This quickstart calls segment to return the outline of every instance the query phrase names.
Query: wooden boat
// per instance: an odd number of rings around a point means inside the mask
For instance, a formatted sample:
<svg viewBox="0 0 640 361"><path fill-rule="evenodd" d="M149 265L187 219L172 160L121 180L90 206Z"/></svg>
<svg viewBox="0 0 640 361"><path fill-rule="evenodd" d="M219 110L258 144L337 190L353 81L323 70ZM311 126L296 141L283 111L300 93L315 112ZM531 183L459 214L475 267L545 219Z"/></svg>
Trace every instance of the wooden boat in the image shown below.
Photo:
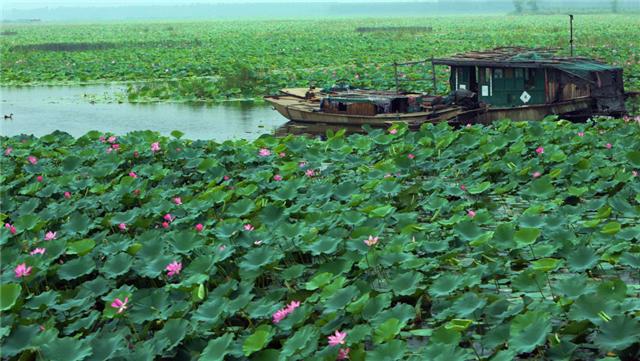
<svg viewBox="0 0 640 361"><path fill-rule="evenodd" d="M411 92L347 89L288 88L265 98L279 113L290 120L278 133L323 133L328 129L346 129L351 132L363 132L362 126L388 127L398 122L406 123L413 130L425 123L448 122L452 124L487 123L500 119L523 120L539 120L548 115L557 115L577 119L584 119L596 114L619 116L625 113L621 67L613 67L591 59L558 57L544 49L498 48L490 51L461 54L449 58L431 59L433 65L447 65L451 67L450 86L452 91L447 97Z"/></svg>

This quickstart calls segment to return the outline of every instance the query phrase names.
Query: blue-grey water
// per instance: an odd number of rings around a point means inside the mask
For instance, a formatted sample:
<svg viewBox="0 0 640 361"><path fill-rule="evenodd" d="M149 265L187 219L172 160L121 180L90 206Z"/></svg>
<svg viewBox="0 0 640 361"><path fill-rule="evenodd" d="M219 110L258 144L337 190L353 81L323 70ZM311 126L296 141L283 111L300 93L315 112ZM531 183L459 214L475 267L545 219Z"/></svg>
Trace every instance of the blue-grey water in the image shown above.
<svg viewBox="0 0 640 361"><path fill-rule="evenodd" d="M214 104L161 103L145 104L118 103L118 94L123 94L123 85L93 85L89 86L46 86L24 87L0 87L0 134L7 136L22 134L45 135L57 130L64 131L74 136L80 136L94 130L122 135L135 130L154 130L168 136L174 129L185 133L185 138L196 139L211 139L219 141L230 139L254 139L265 133L271 133L287 120L265 103L241 102ZM6 119L1 115L13 113L13 119Z"/></svg>

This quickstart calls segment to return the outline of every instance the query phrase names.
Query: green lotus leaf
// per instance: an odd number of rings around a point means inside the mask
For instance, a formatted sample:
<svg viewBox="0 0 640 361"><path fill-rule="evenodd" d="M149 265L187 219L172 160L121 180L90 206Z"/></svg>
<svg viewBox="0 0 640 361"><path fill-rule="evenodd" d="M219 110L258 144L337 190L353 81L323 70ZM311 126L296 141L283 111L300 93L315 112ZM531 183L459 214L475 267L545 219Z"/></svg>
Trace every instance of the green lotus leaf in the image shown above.
<svg viewBox="0 0 640 361"><path fill-rule="evenodd" d="M96 244L94 240L90 239L85 239L81 240L67 243L67 254L72 254L72 255L76 254L81 256L86 254L90 252L94 248Z"/></svg>
<svg viewBox="0 0 640 361"><path fill-rule="evenodd" d="M478 227L476 223L471 221L464 221L459 223L454 226L454 231L460 235L463 239L471 241L477 238L483 234L482 229Z"/></svg>
<svg viewBox="0 0 640 361"><path fill-rule="evenodd" d="M603 226L600 232L604 234L611 235L613 235L617 233L621 230L621 224L617 222L609 222Z"/></svg>
<svg viewBox="0 0 640 361"><path fill-rule="evenodd" d="M222 316L226 306L226 300L221 297L217 297L214 295L210 294L211 297L205 302L201 304L198 308L193 314L192 319L196 321L202 322L206 324L211 325L215 324L222 320L221 317Z"/></svg>
<svg viewBox="0 0 640 361"><path fill-rule="evenodd" d="M75 212L71 215L68 222L63 226L63 230L67 233L72 234L78 234L82 235L87 233L91 224L91 219L87 215Z"/></svg>
<svg viewBox="0 0 640 361"><path fill-rule="evenodd" d="M207 345L202 352L200 356L199 360L204 361L223 361L226 354L230 352L230 347L234 337L233 333L225 333L224 335L214 339L210 340Z"/></svg>
<svg viewBox="0 0 640 361"><path fill-rule="evenodd" d="M165 324L163 328L155 334L154 338L166 340L163 350L167 351L172 349L176 347L184 338L188 330L190 325L189 321L182 319L169 319Z"/></svg>
<svg viewBox="0 0 640 361"><path fill-rule="evenodd" d="M406 342L399 340L393 340L389 342L379 345L372 351L367 351L366 361L391 361L400 360L404 359L405 355L406 347Z"/></svg>
<svg viewBox="0 0 640 361"><path fill-rule="evenodd" d="M261 222L267 225L275 225L279 223L284 219L285 215L285 211L283 208L270 204L263 208L260 212L259 217Z"/></svg>
<svg viewBox="0 0 640 361"><path fill-rule="evenodd" d="M66 280L71 280L75 279L84 275L90 274L94 270L96 266L95 262L92 258L88 257L81 257L67 262L61 266L58 271L58 275L61 279Z"/></svg>
<svg viewBox="0 0 640 361"><path fill-rule="evenodd" d="M636 319L621 315L612 316L610 321L606 322L600 326L600 332L594 340L595 344L604 350L619 351L623 350L635 343L638 343L638 335L640 335L640 322Z"/></svg>
<svg viewBox="0 0 640 361"><path fill-rule="evenodd" d="M545 343L547 335L551 332L551 322L548 314L534 311L530 311L525 313L517 315L513 320L510 327L509 348L519 353L531 352L537 347Z"/></svg>
<svg viewBox="0 0 640 361"><path fill-rule="evenodd" d="M132 265L133 261L133 257L132 257L126 253L119 253L114 256L108 258L104 265L100 270L107 278L114 278L128 272Z"/></svg>
<svg viewBox="0 0 640 361"><path fill-rule="evenodd" d="M532 194L539 196L548 196L555 192L555 188L551 182L549 181L548 177L543 177L538 179L531 182L530 190Z"/></svg>
<svg viewBox="0 0 640 361"><path fill-rule="evenodd" d="M404 296L411 295L415 293L417 288L423 280L423 274L416 272L409 272L405 273L402 273L390 281L393 291L398 295Z"/></svg>
<svg viewBox="0 0 640 361"><path fill-rule="evenodd" d="M34 324L32 325L17 325L16 327L7 338L3 340L2 349L2 357L11 357L16 355L28 348L33 347L33 341L40 332L39 326Z"/></svg>
<svg viewBox="0 0 640 361"><path fill-rule="evenodd" d="M395 211L396 209L395 207L388 205L384 205L386 206L382 206L371 209L365 212L371 217L376 218L383 218Z"/></svg>
<svg viewBox="0 0 640 361"><path fill-rule="evenodd" d="M492 183L488 182L483 182L481 183L476 185L470 186L466 189L469 194L479 194L484 192L490 188Z"/></svg>
<svg viewBox="0 0 640 361"><path fill-rule="evenodd" d="M345 222L345 223L349 225L356 226L362 224L366 219L366 217L362 213L355 211L346 211L348 212L344 212L341 216L341 220Z"/></svg>
<svg viewBox="0 0 640 361"><path fill-rule="evenodd" d="M253 211L256 207L254 202L251 199L245 198L232 203L227 209L226 212L229 216L237 217L241 217L246 215Z"/></svg>
<svg viewBox="0 0 640 361"><path fill-rule="evenodd" d="M47 360L58 361L78 361L83 360L92 354L92 347L84 340L80 340L69 337L64 338L56 338L53 342L49 342L42 346L41 350L43 355Z"/></svg>
<svg viewBox="0 0 640 361"><path fill-rule="evenodd" d="M20 229L21 230L35 230L38 224L41 220L37 215L31 214L25 214L17 218L15 224L16 228Z"/></svg>
<svg viewBox="0 0 640 361"><path fill-rule="evenodd" d="M253 271L258 269L266 265L274 262L282 258L284 256L280 253L273 252L270 248L264 247L258 247L246 253L243 259L240 263L240 266L243 271Z"/></svg>
<svg viewBox="0 0 640 361"><path fill-rule="evenodd" d="M323 272L314 276L310 281L305 284L305 289L310 291L315 290L329 283L334 277L333 273Z"/></svg>
<svg viewBox="0 0 640 361"><path fill-rule="evenodd" d="M450 345L454 345L458 344L461 338L461 334L458 330L448 328L444 326L441 326L434 330L433 330L431 338L428 340L432 343L437 344Z"/></svg>
<svg viewBox="0 0 640 361"><path fill-rule="evenodd" d="M312 252L313 255L328 254L333 254L339 246L340 241L334 238L330 237L321 237L313 243L309 248Z"/></svg>
<svg viewBox="0 0 640 361"><path fill-rule="evenodd" d="M5 311L11 309L14 305L20 295L22 289L21 285L17 284L2 284L0 287L0 311Z"/></svg>
<svg viewBox="0 0 640 361"><path fill-rule="evenodd" d="M475 293L471 292L467 292L455 301L451 307L451 311L457 316L461 318L467 317L473 315L476 311L480 309L486 305L486 300L480 297Z"/></svg>
<svg viewBox="0 0 640 361"><path fill-rule="evenodd" d="M521 228L514 233L514 239L519 246L523 247L531 245L536 242L537 238L540 236L541 232L538 228Z"/></svg>
<svg viewBox="0 0 640 361"><path fill-rule="evenodd" d="M640 168L640 151L631 151L626 154L627 159L634 167L639 168Z"/></svg>
<svg viewBox="0 0 640 361"><path fill-rule="evenodd" d="M173 247L176 252L182 254L187 254L193 250L202 246L204 242L203 238L197 236L197 234L192 231L179 231L174 234L170 236L170 243Z"/></svg>
<svg viewBox="0 0 640 361"><path fill-rule="evenodd" d="M441 297L450 295L462 285L463 280L462 276L446 273L439 277L434 281L432 285L429 289L429 293L434 297Z"/></svg>
<svg viewBox="0 0 640 361"><path fill-rule="evenodd" d="M403 326L398 319L394 318L390 318L381 324L377 326L374 332L373 341L377 344L389 341L396 337L400 332Z"/></svg>
<svg viewBox="0 0 640 361"><path fill-rule="evenodd" d="M466 330L473 324L473 320L465 319L453 319L448 322L448 323L444 325L445 329L453 330L455 331L462 332Z"/></svg>
<svg viewBox="0 0 640 361"><path fill-rule="evenodd" d="M619 261L620 264L628 266L636 269L640 269L640 255L636 255L629 252L626 252L620 256Z"/></svg>
<svg viewBox="0 0 640 361"><path fill-rule="evenodd" d="M260 350L264 348L268 343L272 336L272 327L265 325L261 325L248 337L244 341L242 347L242 351L245 356L249 356L255 352Z"/></svg>
<svg viewBox="0 0 640 361"><path fill-rule="evenodd" d="M575 272L581 272L586 270L591 269L597 265L599 258L594 250L590 248L586 247L579 247L570 253L567 258L567 262L571 270Z"/></svg>
<svg viewBox="0 0 640 361"><path fill-rule="evenodd" d="M317 328L312 325L306 325L300 329L294 334L286 340L282 347L280 358L284 360L293 359L301 359L309 355L317 349L319 334Z"/></svg>
<svg viewBox="0 0 640 361"><path fill-rule="evenodd" d="M537 260L531 262L532 269L535 271L544 272L549 272L557 269L562 263L562 261L558 259L550 258L545 258Z"/></svg>
<svg viewBox="0 0 640 361"><path fill-rule="evenodd" d="M340 310L344 309L350 302L360 294L358 290L355 286L348 286L348 287L337 290L332 296L328 298L326 302L324 303L325 313L331 313Z"/></svg>

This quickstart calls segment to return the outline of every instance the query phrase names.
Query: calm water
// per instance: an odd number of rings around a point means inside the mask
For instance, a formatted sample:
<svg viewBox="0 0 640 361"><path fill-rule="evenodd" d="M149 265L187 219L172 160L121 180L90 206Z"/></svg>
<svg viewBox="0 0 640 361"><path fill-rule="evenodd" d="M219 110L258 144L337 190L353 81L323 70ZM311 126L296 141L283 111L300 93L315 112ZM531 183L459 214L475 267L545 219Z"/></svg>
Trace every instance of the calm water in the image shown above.
<svg viewBox="0 0 640 361"><path fill-rule="evenodd" d="M89 101L95 97L114 99L114 94L122 92L122 87L118 85L94 86L10 87L0 87L0 134L8 136L25 133L40 136L48 134L56 130L64 131L74 136L80 136L91 130L121 134L136 130L154 130L168 136L172 130L181 130L189 139L212 139L220 141L239 138L254 139L265 133L271 133L287 120L267 105L248 102L229 103L212 105L196 104L135 104L99 101L93 104ZM2 114L14 113L13 119L2 119Z"/></svg>

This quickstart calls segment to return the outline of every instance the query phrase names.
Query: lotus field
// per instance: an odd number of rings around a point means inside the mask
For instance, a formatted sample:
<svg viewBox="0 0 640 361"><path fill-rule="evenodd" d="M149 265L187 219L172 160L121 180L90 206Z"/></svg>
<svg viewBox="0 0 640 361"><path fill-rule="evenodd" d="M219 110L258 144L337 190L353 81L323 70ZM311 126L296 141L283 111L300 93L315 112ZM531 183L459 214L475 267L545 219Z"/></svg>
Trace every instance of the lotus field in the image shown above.
<svg viewBox="0 0 640 361"><path fill-rule="evenodd" d="M1 318L2 357L23 360L370 360L639 360L640 352L640 121L603 119L578 124L563 121L507 122L454 129L445 124L423 126L417 133L398 126L361 135L329 134L327 141L296 137L276 138L265 135L255 141L189 141L176 132L168 139L148 130L122 136L92 132L76 139L62 132L40 137L0 137L2 145Z"/></svg>
<svg viewBox="0 0 640 361"><path fill-rule="evenodd" d="M542 16L453 16L398 19L359 19L271 21L143 22L88 24L7 24L5 29L16 34L0 36L0 85L100 83L114 81L129 81L125 100L132 102L165 101L214 101L242 98L255 98L274 93L284 87L329 86L340 83L377 89L391 89L395 87L393 62L415 61L501 46L547 47L558 48L563 55L569 54L569 30L568 17L564 15ZM640 91L640 16L633 14L614 14L578 15L575 19L576 55L601 59L610 64L623 67L626 90ZM431 65L399 67L400 88L433 93ZM437 66L438 94L448 93L449 67ZM376 29L392 28L409 29L405 31L359 32L361 26Z"/></svg>

